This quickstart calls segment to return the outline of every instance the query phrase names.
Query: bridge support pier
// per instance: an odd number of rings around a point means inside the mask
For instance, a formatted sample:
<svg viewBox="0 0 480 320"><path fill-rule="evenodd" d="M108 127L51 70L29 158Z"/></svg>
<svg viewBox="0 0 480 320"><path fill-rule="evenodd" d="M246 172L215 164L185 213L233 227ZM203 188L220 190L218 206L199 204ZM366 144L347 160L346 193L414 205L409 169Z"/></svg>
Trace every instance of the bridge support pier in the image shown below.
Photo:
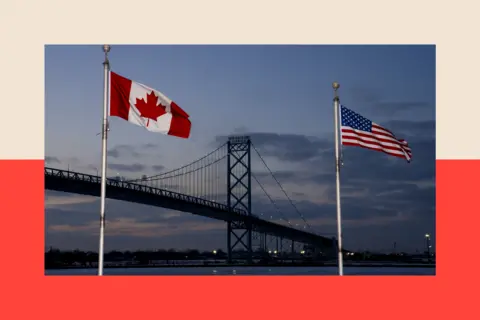
<svg viewBox="0 0 480 320"><path fill-rule="evenodd" d="M246 211L247 215L251 216L251 162L251 141L249 136L242 136L240 137L230 137L227 144L228 148L227 165L227 204L230 210L239 209ZM233 251L238 244L243 247L239 250L246 251L246 256L248 263L253 263L252 238L252 225L248 221L231 221L227 222L227 237L228 263L231 263L233 259ZM232 245L232 237L234 241Z"/></svg>

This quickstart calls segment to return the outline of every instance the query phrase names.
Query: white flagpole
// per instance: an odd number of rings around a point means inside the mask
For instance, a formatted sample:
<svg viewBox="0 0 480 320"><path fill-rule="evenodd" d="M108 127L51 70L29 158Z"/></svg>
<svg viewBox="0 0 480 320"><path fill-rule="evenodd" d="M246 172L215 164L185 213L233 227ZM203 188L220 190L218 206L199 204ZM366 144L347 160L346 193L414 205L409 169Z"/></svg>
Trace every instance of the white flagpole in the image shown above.
<svg viewBox="0 0 480 320"><path fill-rule="evenodd" d="M110 50L110 45L104 45L103 50L105 54L105 59L103 63L104 67L104 100L103 111L102 134L102 152L101 175L101 196L100 219L99 253L98 264L98 275L103 276L104 243L105 221L105 210L106 188L106 178L107 156L107 146L108 124L108 94L109 66L108 53Z"/></svg>
<svg viewBox="0 0 480 320"><path fill-rule="evenodd" d="M343 274L343 258L342 235L341 206L340 185L340 172L341 160L339 154L339 128L339 113L340 100L337 94L337 90L338 90L340 86L338 82L333 82L332 86L334 90L334 106L335 128L335 153L336 161L335 159L336 175L336 191L337 213L337 226L338 258L338 271L340 276L344 275Z"/></svg>

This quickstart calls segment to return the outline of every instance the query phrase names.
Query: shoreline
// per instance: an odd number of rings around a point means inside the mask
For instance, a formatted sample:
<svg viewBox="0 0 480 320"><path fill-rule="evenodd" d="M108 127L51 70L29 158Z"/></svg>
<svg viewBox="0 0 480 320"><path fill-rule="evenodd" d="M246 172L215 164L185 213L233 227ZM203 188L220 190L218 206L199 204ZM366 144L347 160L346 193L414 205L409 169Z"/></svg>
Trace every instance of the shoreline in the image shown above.
<svg viewBox="0 0 480 320"><path fill-rule="evenodd" d="M323 263L321 264L227 264L205 264L191 265L187 264L181 265L165 265L161 264L155 265L105 265L103 269L114 269L157 268L203 268L212 267L217 268L240 267L314 267L337 267L337 264L331 263ZM428 263L403 263L405 264L397 263L362 263L354 264L350 263L346 264L344 263L343 267L346 268L352 267L379 268L436 268L436 264ZM54 270L77 269L97 269L97 266L57 266L55 267L45 267L44 270Z"/></svg>

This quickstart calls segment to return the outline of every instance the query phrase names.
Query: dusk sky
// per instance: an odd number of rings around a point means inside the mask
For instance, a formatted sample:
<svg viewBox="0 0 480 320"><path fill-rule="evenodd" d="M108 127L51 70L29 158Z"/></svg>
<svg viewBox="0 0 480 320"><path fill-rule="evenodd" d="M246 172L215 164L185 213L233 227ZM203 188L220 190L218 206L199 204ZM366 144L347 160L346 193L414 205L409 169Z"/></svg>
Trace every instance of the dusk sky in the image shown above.
<svg viewBox="0 0 480 320"><path fill-rule="evenodd" d="M341 104L391 130L399 137L408 140L414 157L411 163L382 153L356 147L343 147L344 165L342 169L342 206L344 247L353 250L391 251L396 241L397 251L425 250L424 233L435 236L435 46L112 46L110 57L112 71L161 91L189 113L192 124L191 139L183 139L152 133L118 118L111 118L108 144L110 152L108 174L136 178L157 173L158 166L173 169L198 159L226 141L224 137L233 134L249 135L289 195L315 231L330 237L335 235L336 227L332 81L339 81ZM100 169L102 108L103 100L103 54L101 46L62 46L46 46L45 53L46 109L46 166L94 174ZM226 247L226 224L186 213L107 199L106 250L187 248L209 250ZM99 198L45 191L45 245L65 249L98 250ZM301 221L272 179L262 181L291 222ZM253 212L266 207L256 188L253 197ZM264 168L255 160L252 170L260 175Z"/></svg>

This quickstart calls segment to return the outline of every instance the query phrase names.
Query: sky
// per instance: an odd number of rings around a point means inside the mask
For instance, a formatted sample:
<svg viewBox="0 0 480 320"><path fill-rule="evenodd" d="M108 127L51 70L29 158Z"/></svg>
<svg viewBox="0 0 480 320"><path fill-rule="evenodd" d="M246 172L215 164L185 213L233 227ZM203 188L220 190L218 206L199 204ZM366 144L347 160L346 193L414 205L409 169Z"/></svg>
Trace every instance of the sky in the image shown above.
<svg viewBox="0 0 480 320"><path fill-rule="evenodd" d="M119 46L112 46L109 56L112 71L161 91L189 113L192 123L191 138L183 139L152 133L118 118L110 118L108 176L121 175L134 178L157 173L160 168L173 169L192 162L218 147L231 134L249 135L287 193L315 231L330 237L336 233L333 109L332 81L340 82L339 96L342 104L392 131L409 142L414 156L411 163L382 153L356 147L343 147L344 164L341 175L343 230L344 246L350 250L392 251L395 242L397 251L415 252L425 250L425 233L430 233L435 244L435 46L299 46L166 46ZM101 45L61 45L45 47L45 81L46 85L45 116L46 166L94 174L100 169L103 92L103 53ZM226 223L171 210L112 200L107 200L106 250L167 249L224 249L226 245ZM45 190L45 248L98 250L99 198ZM262 180L285 216L293 222L301 222L297 214L271 178ZM269 209L257 189L253 193L253 213ZM257 160L252 169L260 177L265 173Z"/></svg>

